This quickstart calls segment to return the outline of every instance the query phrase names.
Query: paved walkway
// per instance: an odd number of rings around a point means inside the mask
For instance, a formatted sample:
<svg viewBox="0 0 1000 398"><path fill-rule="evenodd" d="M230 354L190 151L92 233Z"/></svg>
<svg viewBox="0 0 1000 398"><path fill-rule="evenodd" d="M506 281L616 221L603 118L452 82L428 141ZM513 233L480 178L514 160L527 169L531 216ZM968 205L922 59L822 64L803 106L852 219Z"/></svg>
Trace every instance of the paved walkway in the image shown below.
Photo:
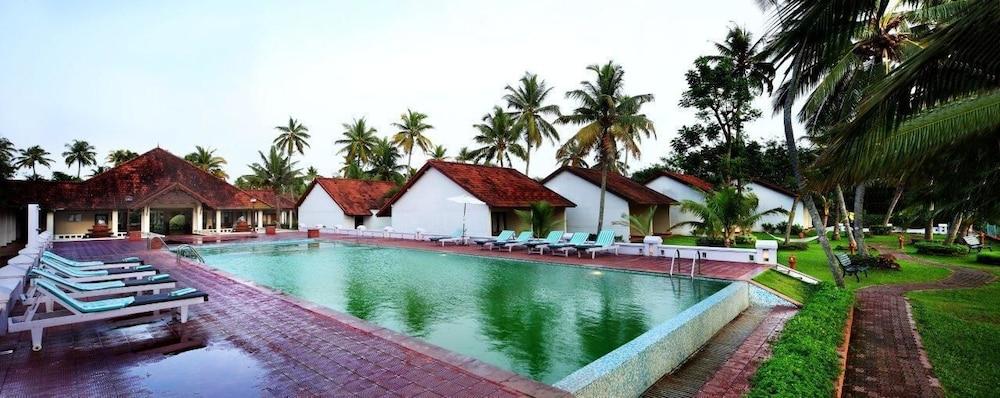
<svg viewBox="0 0 1000 398"><path fill-rule="evenodd" d="M910 307L904 296L906 292L921 290L969 288L985 285L995 278L989 273L956 266L946 266L935 262L880 248L884 252L891 252L899 258L931 265L944 266L954 271L948 278L934 282L899 285L875 286L859 290L856 295L856 309L849 348L843 396L852 397L939 397L944 395L940 384L934 375L911 316Z"/></svg>

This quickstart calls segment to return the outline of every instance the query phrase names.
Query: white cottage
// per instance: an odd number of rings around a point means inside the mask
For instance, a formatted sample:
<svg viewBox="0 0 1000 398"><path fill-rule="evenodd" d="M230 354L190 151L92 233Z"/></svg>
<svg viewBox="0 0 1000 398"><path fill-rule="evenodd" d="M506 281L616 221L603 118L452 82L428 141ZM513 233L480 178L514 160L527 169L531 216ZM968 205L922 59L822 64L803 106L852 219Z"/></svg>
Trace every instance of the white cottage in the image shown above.
<svg viewBox="0 0 1000 398"><path fill-rule="evenodd" d="M694 215L681 211L679 201L688 200L704 203L705 193L714 189L712 184L692 175L664 171L646 181L645 186L669 197L675 199L679 202L670 208L669 218L674 225L684 222L698 220ZM688 225L672 229L674 234L691 235L693 228Z"/></svg>
<svg viewBox="0 0 1000 398"><path fill-rule="evenodd" d="M795 193L775 184L760 180L752 180L746 187L747 191L755 194L759 199L758 211L763 211L776 208L780 208L790 211L795 200L796 194ZM811 218L804 208L801 203L797 203L795 210L793 224L797 224L805 228L810 228L812 224ZM755 226L755 230L760 230L762 225L766 223L775 224L788 221L788 216L785 214L774 214L763 217Z"/></svg>
<svg viewBox="0 0 1000 398"><path fill-rule="evenodd" d="M669 234L671 225L670 206L677 202L670 197L655 191L616 173L609 172L607 176L607 191L605 196L604 229L614 229L617 236L630 237L641 240L642 232L632 231L628 225L618 225L617 221L622 221L625 215L645 215L652 206L658 206L652 221L654 234L661 235ZM577 232L596 232L600 203L601 170L564 166L543 179L542 183L548 188L573 201L577 206L566 210L567 230Z"/></svg>
<svg viewBox="0 0 1000 398"><path fill-rule="evenodd" d="M469 236L492 236L505 229L524 230L528 224L516 216L513 209L525 209L533 202L546 201L556 208L556 219L563 219L564 208L576 206L571 201L514 169L471 164L429 160L379 212L379 216L392 216L392 227L399 231L414 231L421 229L428 233L439 234L450 234L463 226L463 209L466 229ZM475 197L486 205L464 205L447 199L465 195Z"/></svg>
<svg viewBox="0 0 1000 398"><path fill-rule="evenodd" d="M375 214L385 201L387 196L395 186L392 182L318 177L309 185L297 204L300 228L313 227L317 225L333 228L339 225L347 229L363 226L370 230L382 228L391 224L389 217L376 217Z"/></svg>

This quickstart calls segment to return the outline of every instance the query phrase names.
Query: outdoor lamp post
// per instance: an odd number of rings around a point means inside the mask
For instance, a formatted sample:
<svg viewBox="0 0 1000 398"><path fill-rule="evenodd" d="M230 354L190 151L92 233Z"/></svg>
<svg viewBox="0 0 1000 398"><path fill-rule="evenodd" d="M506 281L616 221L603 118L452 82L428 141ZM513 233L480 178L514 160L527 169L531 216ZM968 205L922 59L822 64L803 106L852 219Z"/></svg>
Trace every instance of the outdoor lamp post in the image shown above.
<svg viewBox="0 0 1000 398"><path fill-rule="evenodd" d="M254 232L258 232L257 229L258 222L256 213L255 208L255 207L257 200L256 198L252 198L250 199L252 210L252 211L250 219L252 223L253 227L252 227Z"/></svg>

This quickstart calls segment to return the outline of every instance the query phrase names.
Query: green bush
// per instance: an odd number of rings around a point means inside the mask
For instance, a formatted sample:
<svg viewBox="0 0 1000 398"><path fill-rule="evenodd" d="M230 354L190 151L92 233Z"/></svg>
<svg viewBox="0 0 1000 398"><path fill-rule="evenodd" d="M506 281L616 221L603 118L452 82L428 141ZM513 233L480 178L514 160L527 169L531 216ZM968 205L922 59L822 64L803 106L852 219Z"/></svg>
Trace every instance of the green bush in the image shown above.
<svg viewBox="0 0 1000 398"><path fill-rule="evenodd" d="M807 242L789 242L786 244L779 240L779 245L778 249L780 250L797 251L801 251L808 250L809 246Z"/></svg>
<svg viewBox="0 0 1000 398"><path fill-rule="evenodd" d="M738 244L754 244L756 241L756 237L752 235L740 235L735 237L735 243Z"/></svg>
<svg viewBox="0 0 1000 398"><path fill-rule="evenodd" d="M898 270L900 269L900 265L892 254L883 254L881 255L872 255L868 256L852 255L849 256L853 265L866 266L871 269L877 269Z"/></svg>
<svg viewBox="0 0 1000 398"><path fill-rule="evenodd" d="M868 227L871 234L874 235L888 235L892 232L892 228L888 226L880 225L877 225Z"/></svg>
<svg viewBox="0 0 1000 398"><path fill-rule="evenodd" d="M720 247L725 247L725 242L723 238L707 237L699 237L696 241L696 246Z"/></svg>
<svg viewBox="0 0 1000 398"><path fill-rule="evenodd" d="M916 242L914 246L919 254L945 256L963 256L967 254L969 250L967 246L954 244L946 245L942 243L926 241Z"/></svg>
<svg viewBox="0 0 1000 398"><path fill-rule="evenodd" d="M979 263L994 265L1000 265L1000 252L982 252L977 255L976 260Z"/></svg>
<svg viewBox="0 0 1000 398"><path fill-rule="evenodd" d="M751 383L750 397L828 397L834 394L834 382L840 371L840 364L837 349L843 340L846 318L853 304L853 295L848 291L839 289L827 282L823 282L817 288L814 293L806 302L798 314L788 321L778 341L774 344L772 357L760 366Z"/></svg>

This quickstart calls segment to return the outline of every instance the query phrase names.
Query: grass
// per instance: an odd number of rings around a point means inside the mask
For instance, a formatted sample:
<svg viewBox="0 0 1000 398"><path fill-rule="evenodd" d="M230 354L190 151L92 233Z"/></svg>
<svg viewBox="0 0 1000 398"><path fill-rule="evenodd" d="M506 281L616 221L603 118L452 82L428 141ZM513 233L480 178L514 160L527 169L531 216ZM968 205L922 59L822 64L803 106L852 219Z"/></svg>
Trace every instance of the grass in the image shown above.
<svg viewBox="0 0 1000 398"><path fill-rule="evenodd" d="M975 397L996 396L996 384L1000 377L1000 336L1000 283L992 283L981 288L911 292L907 294L913 308L914 318L936 375L949 395ZM994 267L976 267L999 276L1000 271Z"/></svg>
<svg viewBox="0 0 1000 398"><path fill-rule="evenodd" d="M805 302L812 292L812 287L798 280L772 270L767 270L754 278L755 281L764 285L784 295L801 303Z"/></svg>

